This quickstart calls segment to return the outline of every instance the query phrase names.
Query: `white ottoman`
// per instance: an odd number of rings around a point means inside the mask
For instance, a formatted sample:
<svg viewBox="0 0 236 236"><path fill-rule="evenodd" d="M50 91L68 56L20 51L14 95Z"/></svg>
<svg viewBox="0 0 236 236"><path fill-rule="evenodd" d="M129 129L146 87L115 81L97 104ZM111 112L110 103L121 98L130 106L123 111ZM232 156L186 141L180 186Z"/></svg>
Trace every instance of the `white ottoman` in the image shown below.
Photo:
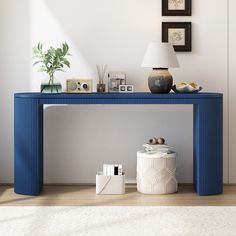
<svg viewBox="0 0 236 236"><path fill-rule="evenodd" d="M151 153L144 151L138 151L137 154L137 188L138 192L149 194L168 194L176 192L178 186L176 178L176 153L167 154L165 153Z"/></svg>

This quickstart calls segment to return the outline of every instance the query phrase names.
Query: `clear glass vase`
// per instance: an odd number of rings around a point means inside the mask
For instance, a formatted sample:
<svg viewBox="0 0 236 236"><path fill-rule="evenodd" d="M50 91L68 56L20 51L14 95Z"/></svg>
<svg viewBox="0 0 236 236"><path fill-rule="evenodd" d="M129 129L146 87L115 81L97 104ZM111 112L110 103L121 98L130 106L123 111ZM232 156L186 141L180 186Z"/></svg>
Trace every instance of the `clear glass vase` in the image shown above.
<svg viewBox="0 0 236 236"><path fill-rule="evenodd" d="M43 84L42 82L41 87L41 93L61 93L62 91L62 85L59 83L51 84L45 83Z"/></svg>
<svg viewBox="0 0 236 236"><path fill-rule="evenodd" d="M62 85L59 83L54 83L54 78L52 77L51 76L48 83L43 83L42 82L41 87L40 89L41 93L61 93L62 91Z"/></svg>

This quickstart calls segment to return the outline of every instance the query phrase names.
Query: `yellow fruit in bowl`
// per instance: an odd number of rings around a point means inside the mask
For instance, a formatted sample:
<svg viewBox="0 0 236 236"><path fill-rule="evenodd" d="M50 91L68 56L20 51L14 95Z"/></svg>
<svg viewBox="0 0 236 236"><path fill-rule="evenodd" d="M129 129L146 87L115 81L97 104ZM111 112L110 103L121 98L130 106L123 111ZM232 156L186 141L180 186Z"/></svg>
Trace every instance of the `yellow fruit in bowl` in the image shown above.
<svg viewBox="0 0 236 236"><path fill-rule="evenodd" d="M198 86L196 83L192 82L188 84L194 88L197 88Z"/></svg>
<svg viewBox="0 0 236 236"><path fill-rule="evenodd" d="M181 82L177 84L177 87L182 87L188 85L186 83L182 82Z"/></svg>

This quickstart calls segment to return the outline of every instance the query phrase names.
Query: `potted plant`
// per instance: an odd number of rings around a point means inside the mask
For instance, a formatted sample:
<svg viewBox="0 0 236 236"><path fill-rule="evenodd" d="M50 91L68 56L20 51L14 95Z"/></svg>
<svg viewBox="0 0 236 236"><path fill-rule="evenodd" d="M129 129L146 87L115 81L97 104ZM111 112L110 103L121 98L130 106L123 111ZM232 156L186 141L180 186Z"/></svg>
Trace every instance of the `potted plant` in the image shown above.
<svg viewBox="0 0 236 236"><path fill-rule="evenodd" d="M41 66L39 70L41 72L45 72L48 74L49 78L49 82L46 84L41 84L41 92L44 93L57 93L62 91L62 85L58 83L54 83L54 76L55 72L59 71L63 71L64 73L64 67L70 67L70 63L67 58L67 56L70 56L69 51L69 47L67 43L63 43L61 47L57 48L51 47L47 50L43 52L43 45L42 43L38 43L32 50L33 58L37 60L33 65L33 66L37 64L41 64Z"/></svg>

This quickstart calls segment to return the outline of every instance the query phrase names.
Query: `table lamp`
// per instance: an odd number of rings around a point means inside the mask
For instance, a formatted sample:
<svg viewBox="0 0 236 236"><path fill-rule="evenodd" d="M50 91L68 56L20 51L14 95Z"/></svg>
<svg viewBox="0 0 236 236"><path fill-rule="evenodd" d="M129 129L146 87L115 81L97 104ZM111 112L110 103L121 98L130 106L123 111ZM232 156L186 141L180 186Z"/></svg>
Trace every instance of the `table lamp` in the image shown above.
<svg viewBox="0 0 236 236"><path fill-rule="evenodd" d="M144 67L153 68L152 72L149 77L148 80L148 84L149 88L152 93L169 93L172 87L173 83L173 79L171 75L168 70L168 68L179 67L178 59L177 59L173 46L169 43L150 42L147 49L143 60L142 67Z"/></svg>

